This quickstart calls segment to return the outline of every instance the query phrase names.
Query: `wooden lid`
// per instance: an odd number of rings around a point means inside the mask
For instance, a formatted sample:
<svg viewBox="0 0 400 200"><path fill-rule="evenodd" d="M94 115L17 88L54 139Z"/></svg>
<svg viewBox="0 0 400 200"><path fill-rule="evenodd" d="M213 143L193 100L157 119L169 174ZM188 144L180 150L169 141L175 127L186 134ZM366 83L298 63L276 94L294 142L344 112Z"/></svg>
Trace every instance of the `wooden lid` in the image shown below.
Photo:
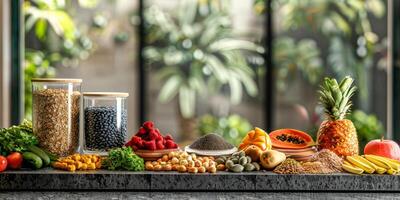
<svg viewBox="0 0 400 200"><path fill-rule="evenodd" d="M129 95L129 93L115 92L85 92L84 91L83 96L102 97L107 97L105 96L112 97L128 97Z"/></svg>
<svg viewBox="0 0 400 200"><path fill-rule="evenodd" d="M81 83L82 81L82 79L71 79L55 78L33 78L32 77L31 82L46 82L63 83Z"/></svg>

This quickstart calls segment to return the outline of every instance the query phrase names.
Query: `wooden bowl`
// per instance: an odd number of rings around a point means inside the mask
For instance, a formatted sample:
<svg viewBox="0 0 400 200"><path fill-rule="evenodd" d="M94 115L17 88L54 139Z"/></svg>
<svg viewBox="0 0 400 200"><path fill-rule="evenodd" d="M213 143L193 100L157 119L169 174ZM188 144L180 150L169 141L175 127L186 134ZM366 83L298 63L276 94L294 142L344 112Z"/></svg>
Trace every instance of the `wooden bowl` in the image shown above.
<svg viewBox="0 0 400 200"><path fill-rule="evenodd" d="M152 161L156 160L160 158L164 155L169 153L172 152L180 151L180 148L176 148L174 149L153 150L136 150L135 153L137 155L144 159L146 161Z"/></svg>

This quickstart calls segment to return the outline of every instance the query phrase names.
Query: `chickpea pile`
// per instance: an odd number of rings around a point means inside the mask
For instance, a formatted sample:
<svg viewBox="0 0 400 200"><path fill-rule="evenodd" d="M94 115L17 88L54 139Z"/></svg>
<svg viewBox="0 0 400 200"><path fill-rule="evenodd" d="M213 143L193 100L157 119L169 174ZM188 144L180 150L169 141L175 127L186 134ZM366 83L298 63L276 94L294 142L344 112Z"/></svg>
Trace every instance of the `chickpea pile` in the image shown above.
<svg viewBox="0 0 400 200"><path fill-rule="evenodd" d="M91 170L100 169L101 167L101 163L102 161L100 156L96 155L87 155L76 154L69 156L60 158L55 162L52 165L54 168L68 171L83 170Z"/></svg>
<svg viewBox="0 0 400 200"><path fill-rule="evenodd" d="M173 171L195 173L203 173L207 172L212 173L216 173L217 169L217 164L214 160L214 157L201 157L194 154L189 154L186 152L171 152L168 154L164 155L156 161L147 161L145 164L145 169L149 171Z"/></svg>

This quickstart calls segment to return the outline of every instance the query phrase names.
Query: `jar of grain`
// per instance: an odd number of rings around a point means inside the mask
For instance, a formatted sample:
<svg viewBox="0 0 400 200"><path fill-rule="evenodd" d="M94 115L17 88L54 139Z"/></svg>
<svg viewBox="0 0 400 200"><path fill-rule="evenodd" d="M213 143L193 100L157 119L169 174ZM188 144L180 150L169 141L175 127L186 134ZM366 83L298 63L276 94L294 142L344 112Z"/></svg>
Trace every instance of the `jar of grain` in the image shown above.
<svg viewBox="0 0 400 200"><path fill-rule="evenodd" d="M82 79L65 79L35 78L31 80L32 82L32 96L33 114L32 118L33 124L33 131L39 141L40 146L51 153L60 156L66 156L72 154L77 150L79 138L79 125L81 86Z"/></svg>
<svg viewBox="0 0 400 200"><path fill-rule="evenodd" d="M104 155L109 149L123 146L127 138L127 102L128 93L104 92L83 92L83 119L84 133L82 145L83 145L82 149L84 153L92 154L95 153Z"/></svg>

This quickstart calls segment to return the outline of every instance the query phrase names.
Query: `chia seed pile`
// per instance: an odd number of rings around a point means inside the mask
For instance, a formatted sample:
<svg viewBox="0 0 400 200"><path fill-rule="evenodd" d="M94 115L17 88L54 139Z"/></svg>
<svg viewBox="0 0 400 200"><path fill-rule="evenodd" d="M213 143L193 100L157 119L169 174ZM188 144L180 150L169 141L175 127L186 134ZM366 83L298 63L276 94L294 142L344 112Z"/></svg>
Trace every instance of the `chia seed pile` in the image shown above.
<svg viewBox="0 0 400 200"><path fill-rule="evenodd" d="M87 150L107 150L115 147L119 147L124 145L127 131L127 115L126 110L122 110L121 115L121 119L118 121L117 110L115 107L107 106L101 107L89 107L85 108L84 112L85 128L85 145ZM118 123L120 123L120 127L118 127Z"/></svg>
<svg viewBox="0 0 400 200"><path fill-rule="evenodd" d="M201 137L194 142L189 146L191 149L202 150L226 150L234 148L235 147L231 144L225 141L221 136L212 133Z"/></svg>

